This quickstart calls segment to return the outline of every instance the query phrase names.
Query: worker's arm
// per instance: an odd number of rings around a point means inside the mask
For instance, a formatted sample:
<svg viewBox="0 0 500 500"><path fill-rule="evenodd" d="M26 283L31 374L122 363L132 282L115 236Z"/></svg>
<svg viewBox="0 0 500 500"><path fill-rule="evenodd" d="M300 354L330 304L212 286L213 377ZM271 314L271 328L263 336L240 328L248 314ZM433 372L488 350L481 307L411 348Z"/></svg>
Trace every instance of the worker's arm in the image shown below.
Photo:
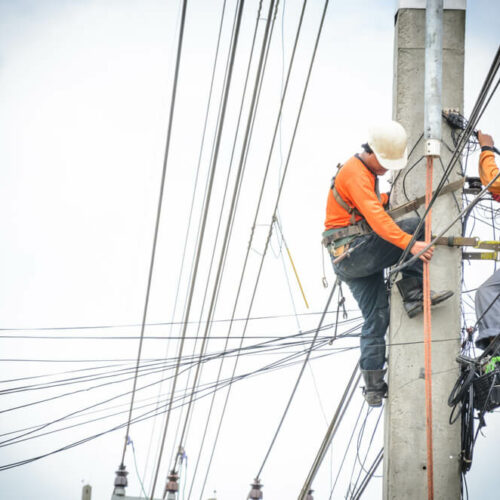
<svg viewBox="0 0 500 500"><path fill-rule="evenodd" d="M345 188L354 204L364 217L370 226L379 236L402 249L407 247L411 239L411 235L401 230L391 217L386 213L382 204L378 199L376 195L369 175L358 175L344 178Z"/></svg>
<svg viewBox="0 0 500 500"><path fill-rule="evenodd" d="M485 150L481 152L479 163L479 173L482 184L486 185L498 174L499 170L495 162L494 152L489 150ZM494 144L493 139L489 134L484 134L480 131L478 131L478 138L481 148L485 146L493 148ZM500 177L489 187L489 191L495 194L500 194Z"/></svg>

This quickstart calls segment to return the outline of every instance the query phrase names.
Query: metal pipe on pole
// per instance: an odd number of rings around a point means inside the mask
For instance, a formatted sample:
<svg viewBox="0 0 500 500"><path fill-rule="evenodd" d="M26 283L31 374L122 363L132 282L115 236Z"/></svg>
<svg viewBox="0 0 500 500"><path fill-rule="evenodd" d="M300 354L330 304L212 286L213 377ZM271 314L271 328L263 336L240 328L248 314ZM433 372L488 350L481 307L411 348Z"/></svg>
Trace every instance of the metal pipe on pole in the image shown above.
<svg viewBox="0 0 500 500"><path fill-rule="evenodd" d="M427 0L426 15L425 58L424 103L424 135L426 142L426 156L440 156L440 147L442 136L441 122L442 110L442 75L443 53L443 0Z"/></svg>
<svg viewBox="0 0 500 500"><path fill-rule="evenodd" d="M426 142L426 149L425 153L427 157L426 176L426 210L429 205L432 196L433 166L434 157L440 157L441 127L441 113L442 105L441 101L442 83L442 42L443 20L443 0L427 0L426 17L425 57L424 98L424 135ZM432 342L430 286L430 263L426 261L423 265L423 310L425 378L427 462L427 496L429 500L434 500L433 422L432 413ZM431 211L429 209L425 221L425 242L429 243L431 239L432 229Z"/></svg>

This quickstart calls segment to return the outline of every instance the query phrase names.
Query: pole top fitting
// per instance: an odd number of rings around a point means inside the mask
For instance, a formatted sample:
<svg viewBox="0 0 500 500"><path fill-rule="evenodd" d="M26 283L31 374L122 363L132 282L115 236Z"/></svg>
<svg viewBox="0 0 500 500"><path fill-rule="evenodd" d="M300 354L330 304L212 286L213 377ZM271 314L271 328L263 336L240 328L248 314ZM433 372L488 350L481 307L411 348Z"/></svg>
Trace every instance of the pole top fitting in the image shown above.
<svg viewBox="0 0 500 500"><path fill-rule="evenodd" d="M178 482L179 476L175 470L172 470L168 476L167 475L168 481L166 485L165 490L170 493L175 493L178 491L179 487Z"/></svg>
<svg viewBox="0 0 500 500"><path fill-rule="evenodd" d="M250 485L252 488L248 497L251 500L261 500L263 497L263 491L262 493L261 489L263 486L260 482L259 478L255 478L254 483Z"/></svg>
<svg viewBox="0 0 500 500"><path fill-rule="evenodd" d="M435 139L426 139L425 149L426 149L425 155L427 156L438 157L440 156L440 148L441 144L439 140Z"/></svg>
<svg viewBox="0 0 500 500"><path fill-rule="evenodd" d="M114 484L114 495L119 496L125 496L125 489L128 485L127 477L128 473L123 463L121 463L116 473Z"/></svg>

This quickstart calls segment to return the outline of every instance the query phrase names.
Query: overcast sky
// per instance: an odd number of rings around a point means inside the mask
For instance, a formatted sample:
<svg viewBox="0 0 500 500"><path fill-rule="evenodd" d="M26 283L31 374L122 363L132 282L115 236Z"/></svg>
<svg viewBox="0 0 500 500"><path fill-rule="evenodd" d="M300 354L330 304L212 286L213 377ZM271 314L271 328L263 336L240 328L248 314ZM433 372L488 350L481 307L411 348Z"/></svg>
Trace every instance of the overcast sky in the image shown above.
<svg viewBox="0 0 500 500"><path fill-rule="evenodd" d="M144 306L164 153L181 6L178 0L0 0L0 214L0 328L13 330L1 332L1 381L58 374L1 384L4 389L133 367ZM275 228L250 317L285 316L275 319L251 319L247 336L289 336L315 327L323 310L330 290L323 288L320 243L327 191L335 165L356 152L365 138L368 121L391 117L394 20L396 2L356 0L344 3L331 0L279 206L279 220L309 304L307 309ZM218 0L189 0L159 236L147 319L148 323L182 322L210 160L236 1L227 0L205 143L201 143L223 2ZM300 368L296 365L235 382L203 499L216 490L218 500L245 498L266 452ZM357 346L357 338L341 341L314 354L331 353L311 363L262 475L266 499L296 498L357 357L358 349L336 352L336 348ZM230 318L247 247L302 2L289 0L280 3L215 315L218 320ZM121 429L77 447L27 465L0 472L1 499L80 499L82 484L92 484L94 500L110 499L125 432ZM229 201L221 205L227 179L230 201L250 99L245 100L241 129L235 142L239 107L259 1L246 1L216 174L190 320L205 319L220 251L220 242L213 248L219 220L225 230ZM273 153L236 318L246 317L290 143L323 3L309 1L278 140ZM3 410L82 389L76 394L0 414L1 434L49 422L131 390L130 373L121 383L85 390L110 379L2 395ZM465 68L465 116L470 112L498 46L499 3L475 0L467 12ZM48 426L47 431L114 413L118 415L2 448L0 465L42 455L125 422L130 396L125 396L95 408L104 410ZM140 476L149 495L164 416L132 426L130 433L136 454L129 445L125 461L129 475L128 495L141 495ZM474 465L468 477L470 498L494 499L491 477L496 471L500 426L498 414L487 415L488 426L478 440ZM357 416L367 416L358 390L332 457L328 455L315 483L316 499L327 498ZM149 326L145 334L164 338L145 340L142 359L174 358L182 328L178 325ZM196 403L186 443L187 465L183 465L187 499L211 397ZM217 397L192 498L198 498L226 393L223 389ZM298 350L298 346L281 347L280 351L242 356L236 373L253 372ZM156 496L160 498L171 457L178 444L174 431L185 416L178 410L172 413ZM499 98L496 94L479 126L500 140ZM169 381L137 393L138 406L169 396ZM473 289L493 270L491 264L477 263L467 270L466 288ZM344 498L354 465L353 445L333 498ZM364 456L380 411L368 413L360 454ZM218 360L205 364L200 384L214 382L219 366ZM381 478L371 482L365 498L381 499ZM357 324L355 305L348 296L349 322L341 326L342 332ZM368 465L383 444L379 431L368 456ZM258 55L267 13L261 13L256 49ZM216 323L210 335L227 336L227 323ZM225 342L212 339L208 352L220 352ZM107 326L112 328L55 330L51 327ZM140 385L156 382L162 375L157 373L141 378ZM222 378L231 376L234 357L224 364ZM331 287L335 277L325 257L326 275ZM244 322L236 322L232 335L241 336ZM200 333L195 323L186 330L189 337ZM236 145L232 171L228 175L233 141ZM184 354L192 355L194 342L187 340ZM176 389L190 387L184 373ZM468 173L475 174L477 157L472 157ZM253 87L256 65L253 61L249 86ZM210 293L202 313L205 287ZM211 254L217 257L209 277ZM485 240L496 236L483 228Z"/></svg>

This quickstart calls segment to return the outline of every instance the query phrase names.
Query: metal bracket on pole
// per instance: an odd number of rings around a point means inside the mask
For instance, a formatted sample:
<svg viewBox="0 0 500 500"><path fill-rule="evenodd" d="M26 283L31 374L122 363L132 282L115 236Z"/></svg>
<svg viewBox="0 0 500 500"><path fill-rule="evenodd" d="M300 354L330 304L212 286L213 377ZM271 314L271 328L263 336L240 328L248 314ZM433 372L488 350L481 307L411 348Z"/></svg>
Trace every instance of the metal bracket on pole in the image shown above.
<svg viewBox="0 0 500 500"><path fill-rule="evenodd" d="M426 142L425 149L426 147L425 156L439 157L440 155L440 148L441 144L440 140L434 139L427 139Z"/></svg>

